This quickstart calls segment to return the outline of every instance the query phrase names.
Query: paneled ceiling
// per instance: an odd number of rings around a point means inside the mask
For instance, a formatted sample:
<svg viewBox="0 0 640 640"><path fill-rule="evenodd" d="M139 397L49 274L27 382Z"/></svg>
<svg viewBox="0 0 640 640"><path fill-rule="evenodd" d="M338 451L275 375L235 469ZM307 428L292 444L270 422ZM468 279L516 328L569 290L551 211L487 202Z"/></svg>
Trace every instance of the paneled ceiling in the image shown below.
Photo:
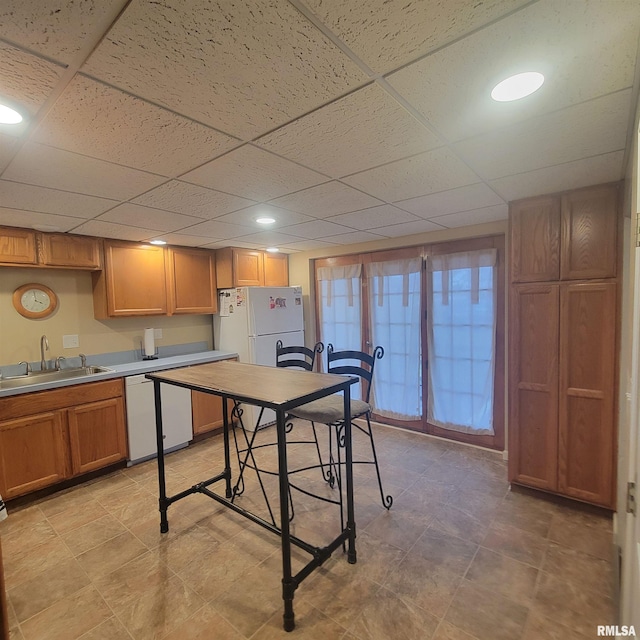
<svg viewBox="0 0 640 640"><path fill-rule="evenodd" d="M177 0L2 0L0 7L0 95L29 114L22 125L0 125L0 224L139 241L156 239L187 246L264 248L275 245L290 253L505 219L508 200L623 179L638 96L639 0ZM510 74L531 70L543 72L547 80L538 92L518 102L496 103L489 96L492 86ZM267 213L277 220L267 230L254 220Z"/></svg>

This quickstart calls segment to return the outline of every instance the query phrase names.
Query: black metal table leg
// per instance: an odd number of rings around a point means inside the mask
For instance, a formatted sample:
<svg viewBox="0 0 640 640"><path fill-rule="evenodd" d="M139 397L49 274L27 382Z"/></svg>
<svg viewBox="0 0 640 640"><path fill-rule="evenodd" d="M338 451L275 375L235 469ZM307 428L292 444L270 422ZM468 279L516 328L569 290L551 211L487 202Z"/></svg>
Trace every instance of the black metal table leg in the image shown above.
<svg viewBox="0 0 640 640"><path fill-rule="evenodd" d="M288 469L286 443L285 414L282 410L276 410L279 488L281 519L281 540L283 575L282 579L284 607L283 622L284 631L292 631L295 627L293 600L296 586L292 577L290 524L289 517L289 492Z"/></svg>
<svg viewBox="0 0 640 640"><path fill-rule="evenodd" d="M159 495L159 508L161 520L160 525L160 529L161 533L167 533L169 529L167 514L167 509L169 505L166 494L166 488L164 458L164 442L162 418L161 395L160 382L153 379L156 426L157 457L158 469Z"/></svg>
<svg viewBox="0 0 640 640"><path fill-rule="evenodd" d="M224 472L226 480L225 495L227 499L231 499L233 495L231 485L231 474L230 451L229 428L229 420L227 402L227 397L222 395L221 399L223 404L223 431L224 447L225 467Z"/></svg>
<svg viewBox="0 0 640 640"><path fill-rule="evenodd" d="M344 414L345 420L344 424L346 475L347 513L348 546L347 555L348 562L352 564L357 562L355 541L356 535L354 505L353 474L352 424L351 423L350 400L350 387L346 386L344 390Z"/></svg>

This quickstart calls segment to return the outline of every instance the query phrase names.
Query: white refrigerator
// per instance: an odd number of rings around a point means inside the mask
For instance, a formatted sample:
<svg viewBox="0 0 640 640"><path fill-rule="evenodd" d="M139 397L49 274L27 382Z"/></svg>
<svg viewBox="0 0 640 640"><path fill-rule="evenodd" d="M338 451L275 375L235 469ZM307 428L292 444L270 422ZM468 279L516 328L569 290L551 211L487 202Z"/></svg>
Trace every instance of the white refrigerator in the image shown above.
<svg viewBox="0 0 640 640"><path fill-rule="evenodd" d="M276 366L276 341L281 340L284 346L304 345L304 331L302 297L301 287L240 287L219 291L219 311L213 318L214 345L216 349L238 352L240 362L271 366ZM260 407L242 404L243 413L242 417L245 428L252 430L256 428ZM264 426L275 422L275 412L266 408L258 426Z"/></svg>

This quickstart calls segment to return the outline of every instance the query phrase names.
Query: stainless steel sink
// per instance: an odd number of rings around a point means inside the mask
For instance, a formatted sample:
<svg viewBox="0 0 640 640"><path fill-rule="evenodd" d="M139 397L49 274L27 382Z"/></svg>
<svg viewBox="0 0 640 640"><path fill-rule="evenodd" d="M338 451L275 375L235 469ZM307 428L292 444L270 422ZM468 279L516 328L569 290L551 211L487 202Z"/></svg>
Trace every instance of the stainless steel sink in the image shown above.
<svg viewBox="0 0 640 640"><path fill-rule="evenodd" d="M103 373L112 372L113 370L106 367L96 366L88 366L69 369L62 369L58 371L41 371L31 372L26 375L9 377L0 379L0 389L14 388L38 384L46 382L67 380L82 377Z"/></svg>

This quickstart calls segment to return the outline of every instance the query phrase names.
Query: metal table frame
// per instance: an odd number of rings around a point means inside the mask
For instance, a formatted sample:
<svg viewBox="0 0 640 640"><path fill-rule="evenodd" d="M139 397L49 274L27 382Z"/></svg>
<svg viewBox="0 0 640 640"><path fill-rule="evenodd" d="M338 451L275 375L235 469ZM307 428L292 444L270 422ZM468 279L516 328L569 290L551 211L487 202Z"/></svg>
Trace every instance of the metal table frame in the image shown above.
<svg viewBox="0 0 640 640"><path fill-rule="evenodd" d="M170 529L167 512L170 505L192 494L201 493L281 537L282 565L282 595L284 603L283 626L286 632L295 629L293 602L295 591L303 580L326 561L336 549L347 544L347 560L352 564L356 562L356 528L354 512L350 402L350 385L358 381L354 378L332 374L325 374L225 361L147 374L154 384L159 492L160 530L164 534ZM316 547L291 534L289 511L289 479L286 442L286 417L290 410L314 400L341 392L344 398L345 432L346 524L337 537L325 547ZM216 475L172 496L167 496L166 491L163 438L161 382L221 397L223 406L224 470ZM280 527L233 503L230 445L230 422L228 413L227 400L247 403L274 410L276 415L280 516ZM292 576L291 550L292 544L309 553L313 558L296 574ZM225 496L216 493L208 487L220 481L225 481Z"/></svg>

